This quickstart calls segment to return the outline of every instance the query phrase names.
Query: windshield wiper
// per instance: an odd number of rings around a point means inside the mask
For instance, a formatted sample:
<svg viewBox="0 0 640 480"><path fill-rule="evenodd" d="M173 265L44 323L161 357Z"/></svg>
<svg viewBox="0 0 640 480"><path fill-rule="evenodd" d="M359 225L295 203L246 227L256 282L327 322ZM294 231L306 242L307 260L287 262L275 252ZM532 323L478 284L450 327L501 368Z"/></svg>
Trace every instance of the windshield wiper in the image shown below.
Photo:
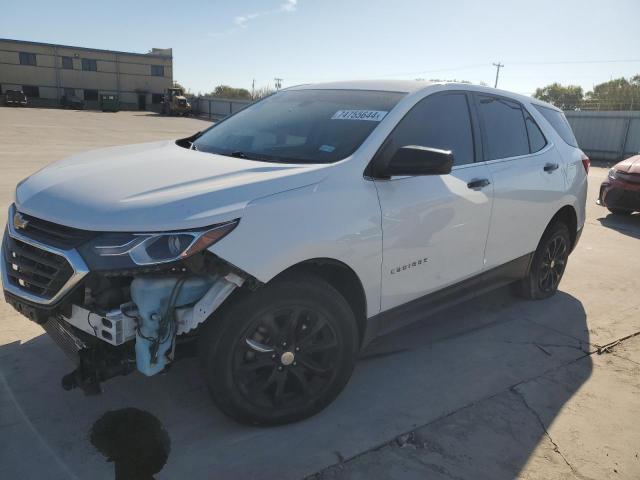
<svg viewBox="0 0 640 480"><path fill-rule="evenodd" d="M266 157L259 156L252 153L248 153L241 151L234 151L232 152L225 155L227 155L235 158L239 158L258 161L279 163L278 160L271 159Z"/></svg>
<svg viewBox="0 0 640 480"><path fill-rule="evenodd" d="M209 150L210 153L237 158L245 159L264 162L273 163L298 163L296 162L292 162L287 159L282 159L269 156L262 156L251 153L244 152L239 150L230 152L223 152L217 151L213 150ZM306 161L301 163L307 163Z"/></svg>

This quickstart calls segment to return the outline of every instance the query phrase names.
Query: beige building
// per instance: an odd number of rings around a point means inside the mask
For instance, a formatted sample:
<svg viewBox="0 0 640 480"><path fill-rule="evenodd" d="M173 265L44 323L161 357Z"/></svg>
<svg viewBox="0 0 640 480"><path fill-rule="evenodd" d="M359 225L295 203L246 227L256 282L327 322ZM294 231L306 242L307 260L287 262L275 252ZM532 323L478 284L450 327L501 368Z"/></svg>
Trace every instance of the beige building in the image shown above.
<svg viewBox="0 0 640 480"><path fill-rule="evenodd" d="M10 90L22 90L27 96L31 105L38 106L60 105L66 98L83 99L86 108L97 108L100 94L118 94L121 109L152 110L160 111L163 92L173 84L172 49L154 49L145 54L105 50L5 39L0 39L0 94Z"/></svg>

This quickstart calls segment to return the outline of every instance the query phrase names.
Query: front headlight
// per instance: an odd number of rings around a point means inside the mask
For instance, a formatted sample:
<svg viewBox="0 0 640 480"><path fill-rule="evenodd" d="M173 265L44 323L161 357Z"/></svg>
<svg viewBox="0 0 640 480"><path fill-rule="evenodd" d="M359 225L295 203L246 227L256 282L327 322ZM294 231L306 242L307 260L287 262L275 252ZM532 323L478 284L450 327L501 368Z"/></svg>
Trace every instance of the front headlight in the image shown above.
<svg viewBox="0 0 640 480"><path fill-rule="evenodd" d="M202 251L215 243L231 232L237 226L239 219L215 225L202 230L194 231L183 231L160 233L121 234L103 234L92 246L93 253L101 257L120 257L127 256L137 265L141 266L172 262L180 260Z"/></svg>
<svg viewBox="0 0 640 480"><path fill-rule="evenodd" d="M617 171L614 169L616 168L611 168L608 173L608 177L613 180L615 180L617 177Z"/></svg>

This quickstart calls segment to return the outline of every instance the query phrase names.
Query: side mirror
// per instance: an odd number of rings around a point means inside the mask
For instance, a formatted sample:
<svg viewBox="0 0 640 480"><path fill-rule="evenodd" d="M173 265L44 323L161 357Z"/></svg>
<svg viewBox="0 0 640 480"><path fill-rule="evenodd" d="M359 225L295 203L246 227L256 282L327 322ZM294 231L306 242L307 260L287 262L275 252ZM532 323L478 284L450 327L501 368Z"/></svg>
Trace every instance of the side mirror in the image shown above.
<svg viewBox="0 0 640 480"><path fill-rule="evenodd" d="M451 151L412 145L399 148L392 157L384 172L388 176L444 175L450 173L453 165L454 159Z"/></svg>

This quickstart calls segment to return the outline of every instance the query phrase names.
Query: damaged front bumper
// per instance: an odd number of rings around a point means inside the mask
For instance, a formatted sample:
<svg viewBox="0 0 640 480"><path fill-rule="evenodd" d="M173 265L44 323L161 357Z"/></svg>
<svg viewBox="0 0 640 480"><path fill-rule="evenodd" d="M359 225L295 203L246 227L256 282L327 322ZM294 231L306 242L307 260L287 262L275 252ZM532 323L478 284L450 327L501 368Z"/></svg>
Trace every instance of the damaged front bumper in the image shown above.
<svg viewBox="0 0 640 480"><path fill-rule="evenodd" d="M41 325L78 367L63 379L64 388L82 387L89 392L99 391L100 382L117 375L127 374L135 370L149 376L160 372L185 352L193 350L194 331L236 290L252 278L205 250L180 262L140 268L92 272L76 247L64 248L53 246L18 229L21 218L13 221L17 211L12 207L3 241L0 263L5 299L21 314Z"/></svg>

